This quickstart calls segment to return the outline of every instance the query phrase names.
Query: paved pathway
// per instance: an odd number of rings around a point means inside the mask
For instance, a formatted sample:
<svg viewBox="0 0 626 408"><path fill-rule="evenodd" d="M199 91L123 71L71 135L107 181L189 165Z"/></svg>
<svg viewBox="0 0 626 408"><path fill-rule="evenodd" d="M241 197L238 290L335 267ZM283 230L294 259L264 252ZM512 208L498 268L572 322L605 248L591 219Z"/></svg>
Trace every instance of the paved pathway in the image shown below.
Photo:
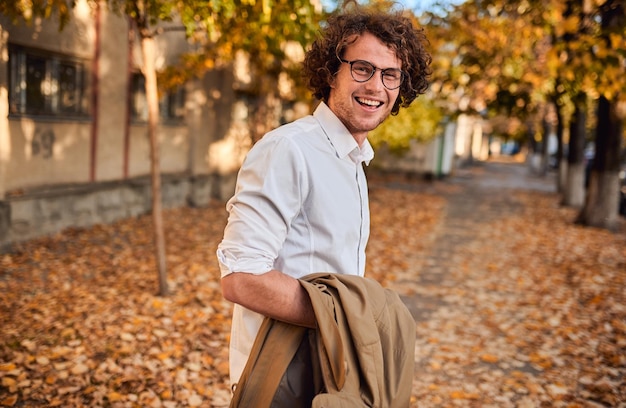
<svg viewBox="0 0 626 408"><path fill-rule="evenodd" d="M498 251L507 248L506 236L499 229L499 222L524 210L523 206L514 195L516 191L527 190L550 193L556 190L555 173L540 177L531 173L524 163L486 162L456 172L455 176L432 183L388 183L388 187L411 189L440 196L446 200L444 216L431 233L429 249L415 253L409 261L411 268L392 285L399 293L416 320L418 335L416 346L416 376L414 382L414 395L418 396L412 407L520 407L534 407L538 400L533 391L537 371L525 356L516 356L518 349L510 340L510 336L520 336L517 332L503 333L501 328L518 318L516 307L509 303L520 297L510 292L506 282L515 282L515 271L495 271L501 255ZM531 378L513 391L503 391L502 385L516 375Z"/></svg>
<svg viewBox="0 0 626 408"><path fill-rule="evenodd" d="M434 244L427 254L417 254L415 261L420 265L416 280L412 280L411 284L419 288L419 296L404 297L405 301L418 322L426 320L431 313L445 304L435 289L438 286L451 287L457 284L451 280L453 273L468 262L462 255L458 255L458 248L475 246L484 244L477 235L477 231L488 221L495 221L499 218L514 214L521 209L519 203L510 197L514 190L526 190L548 192L554 192L556 187L555 175L551 173L543 177L531 173L526 163L508 162L489 162L477 164L470 168L457 171L454 176L435 183L422 183L414 185L415 189L436 194L445 198L447 203L444 220L435 233ZM401 189L407 186L396 186ZM397 282L402 285L408 282Z"/></svg>

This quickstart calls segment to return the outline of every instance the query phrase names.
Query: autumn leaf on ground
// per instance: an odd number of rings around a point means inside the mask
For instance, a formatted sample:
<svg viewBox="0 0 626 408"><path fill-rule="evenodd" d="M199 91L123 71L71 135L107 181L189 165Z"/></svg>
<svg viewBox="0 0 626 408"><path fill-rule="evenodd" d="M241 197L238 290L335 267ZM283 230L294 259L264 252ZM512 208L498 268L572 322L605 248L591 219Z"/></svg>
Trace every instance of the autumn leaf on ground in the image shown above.
<svg viewBox="0 0 626 408"><path fill-rule="evenodd" d="M367 253L367 275L398 292L417 322L416 366L411 399L413 407L534 407L623 406L626 402L626 295L626 224L615 233L575 225L576 210L560 207L558 195L528 186L552 182L530 179L523 165L484 164L446 180L427 182L413 178L370 175L371 233ZM158 286L149 215L84 229L74 228L49 237L16 244L0 257L0 406L119 407L227 407L232 393L227 379L231 305L222 299L215 253L226 221L224 204L215 202L206 208L169 209L164 212L169 283L173 294L165 299L155 295Z"/></svg>

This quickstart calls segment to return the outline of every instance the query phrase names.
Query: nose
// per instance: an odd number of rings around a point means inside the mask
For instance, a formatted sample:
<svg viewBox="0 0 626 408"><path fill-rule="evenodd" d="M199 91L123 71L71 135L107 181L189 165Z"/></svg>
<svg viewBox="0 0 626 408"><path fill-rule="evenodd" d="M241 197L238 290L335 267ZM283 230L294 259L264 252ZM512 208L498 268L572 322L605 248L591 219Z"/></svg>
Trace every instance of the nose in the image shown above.
<svg viewBox="0 0 626 408"><path fill-rule="evenodd" d="M373 76L367 81L365 83L366 88L369 89L377 90L383 88L384 88L383 82L382 81L382 77L383 73L380 69L376 69Z"/></svg>

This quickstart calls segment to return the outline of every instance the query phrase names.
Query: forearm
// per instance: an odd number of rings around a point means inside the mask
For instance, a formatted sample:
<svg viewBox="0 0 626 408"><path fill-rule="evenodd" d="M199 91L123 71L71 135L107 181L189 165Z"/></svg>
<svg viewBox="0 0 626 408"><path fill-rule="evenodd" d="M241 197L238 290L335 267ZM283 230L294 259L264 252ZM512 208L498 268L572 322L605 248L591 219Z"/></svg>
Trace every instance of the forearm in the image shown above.
<svg viewBox="0 0 626 408"><path fill-rule="evenodd" d="M308 327L316 327L315 317L309 296L298 280L275 270L259 275L240 272L233 273L222 278L222 291L226 299L268 317L293 324Z"/></svg>

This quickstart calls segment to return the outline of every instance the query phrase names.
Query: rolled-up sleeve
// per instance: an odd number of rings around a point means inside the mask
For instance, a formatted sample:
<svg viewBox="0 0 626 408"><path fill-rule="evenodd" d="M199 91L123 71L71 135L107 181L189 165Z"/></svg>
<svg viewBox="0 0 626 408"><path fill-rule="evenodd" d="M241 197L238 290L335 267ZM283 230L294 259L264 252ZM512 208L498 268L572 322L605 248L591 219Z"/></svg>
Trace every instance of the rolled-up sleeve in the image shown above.
<svg viewBox="0 0 626 408"><path fill-rule="evenodd" d="M306 181L306 172L302 171L304 160L300 149L287 138L274 136L270 133L258 142L248 154L239 172L234 196L228 202L226 206L229 215L222 242L218 245L217 254L222 277L234 272L242 272L261 274L271 270L286 238L292 220L300 211L303 200L303 192L307 192Z"/></svg>

